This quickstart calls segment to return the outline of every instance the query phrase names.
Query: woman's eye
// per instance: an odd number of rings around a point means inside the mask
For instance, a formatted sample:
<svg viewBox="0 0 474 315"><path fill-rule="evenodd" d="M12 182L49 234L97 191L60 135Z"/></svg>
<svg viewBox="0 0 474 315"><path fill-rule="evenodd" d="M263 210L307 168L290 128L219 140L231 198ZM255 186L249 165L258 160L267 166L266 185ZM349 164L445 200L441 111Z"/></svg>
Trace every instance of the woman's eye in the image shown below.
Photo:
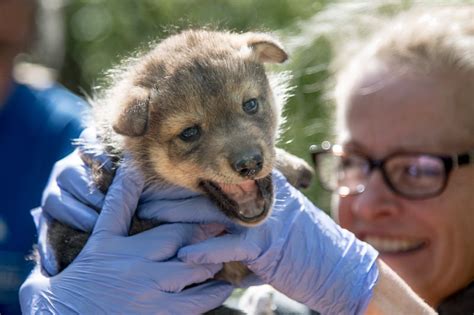
<svg viewBox="0 0 474 315"><path fill-rule="evenodd" d="M179 138L184 141L187 142L191 142L195 141L199 139L201 134L201 130L199 126L193 126L185 129L180 133Z"/></svg>
<svg viewBox="0 0 474 315"><path fill-rule="evenodd" d="M242 106L244 111L249 114L255 114L258 110L259 104L257 99L254 98L244 102Z"/></svg>

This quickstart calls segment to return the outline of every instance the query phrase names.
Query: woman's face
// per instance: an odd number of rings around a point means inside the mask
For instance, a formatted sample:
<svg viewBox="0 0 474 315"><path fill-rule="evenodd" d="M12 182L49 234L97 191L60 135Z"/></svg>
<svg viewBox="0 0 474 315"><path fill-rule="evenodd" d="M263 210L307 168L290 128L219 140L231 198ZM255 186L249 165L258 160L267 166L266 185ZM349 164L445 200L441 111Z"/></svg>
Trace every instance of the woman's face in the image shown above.
<svg viewBox="0 0 474 315"><path fill-rule="evenodd" d="M384 181L379 170L373 171L364 192L358 195L339 198L334 213L339 223L379 250L382 259L387 263L423 298L434 307L446 297L470 283L474 278L474 163L452 171L445 191L438 196L422 200L408 200L392 192ZM441 154L458 154L474 149L473 124L474 110L474 92L470 89L455 89L463 82L459 76L449 75L429 76L407 72L397 75L389 68L379 65L363 74L349 87L350 92L343 101L347 105L343 120L342 143L347 151L355 150L376 159L381 159L394 152L402 151Z"/></svg>

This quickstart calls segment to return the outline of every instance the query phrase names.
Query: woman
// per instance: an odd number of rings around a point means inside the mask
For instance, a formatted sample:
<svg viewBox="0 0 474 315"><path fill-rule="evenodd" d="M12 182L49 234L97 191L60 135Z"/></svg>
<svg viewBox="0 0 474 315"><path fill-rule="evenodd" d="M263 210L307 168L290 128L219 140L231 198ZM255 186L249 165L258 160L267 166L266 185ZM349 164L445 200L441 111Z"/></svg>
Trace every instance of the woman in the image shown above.
<svg viewBox="0 0 474 315"><path fill-rule="evenodd" d="M315 154L323 184L340 194L332 213L341 226L350 230L360 239L366 241L378 250L382 259L391 267L426 301L442 313L472 314L474 307L474 246L471 233L474 222L474 166L474 126L472 118L474 113L474 6L462 6L454 8L440 8L423 11L417 10L404 14L386 28L380 31L340 73L337 79L336 97L338 108L338 145ZM335 173L340 181L333 181Z"/></svg>

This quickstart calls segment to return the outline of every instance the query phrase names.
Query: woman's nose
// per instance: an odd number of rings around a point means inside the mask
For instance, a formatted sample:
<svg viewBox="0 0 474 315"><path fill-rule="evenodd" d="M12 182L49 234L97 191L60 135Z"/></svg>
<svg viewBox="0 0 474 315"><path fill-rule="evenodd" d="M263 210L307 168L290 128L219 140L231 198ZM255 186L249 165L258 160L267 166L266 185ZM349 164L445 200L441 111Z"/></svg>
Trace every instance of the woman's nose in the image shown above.
<svg viewBox="0 0 474 315"><path fill-rule="evenodd" d="M380 170L374 170L371 174L366 184L364 192L356 196L352 204L351 209L355 216L358 216L366 220L373 220L390 217L398 214L400 210L400 205L399 198L389 187L385 181Z"/></svg>

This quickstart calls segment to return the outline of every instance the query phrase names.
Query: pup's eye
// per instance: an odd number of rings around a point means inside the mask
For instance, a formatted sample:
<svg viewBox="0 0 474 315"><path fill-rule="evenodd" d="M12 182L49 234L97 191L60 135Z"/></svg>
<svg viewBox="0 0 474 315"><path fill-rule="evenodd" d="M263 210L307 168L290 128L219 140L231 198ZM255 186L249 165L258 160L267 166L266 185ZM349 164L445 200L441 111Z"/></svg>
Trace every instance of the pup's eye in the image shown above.
<svg viewBox="0 0 474 315"><path fill-rule="evenodd" d="M253 98L244 102L242 106L244 111L249 114L255 114L258 110L259 104L257 99Z"/></svg>
<svg viewBox="0 0 474 315"><path fill-rule="evenodd" d="M186 142L190 142L195 141L199 139L201 134L201 130L199 126L193 126L185 129L180 133L179 138L182 140Z"/></svg>

